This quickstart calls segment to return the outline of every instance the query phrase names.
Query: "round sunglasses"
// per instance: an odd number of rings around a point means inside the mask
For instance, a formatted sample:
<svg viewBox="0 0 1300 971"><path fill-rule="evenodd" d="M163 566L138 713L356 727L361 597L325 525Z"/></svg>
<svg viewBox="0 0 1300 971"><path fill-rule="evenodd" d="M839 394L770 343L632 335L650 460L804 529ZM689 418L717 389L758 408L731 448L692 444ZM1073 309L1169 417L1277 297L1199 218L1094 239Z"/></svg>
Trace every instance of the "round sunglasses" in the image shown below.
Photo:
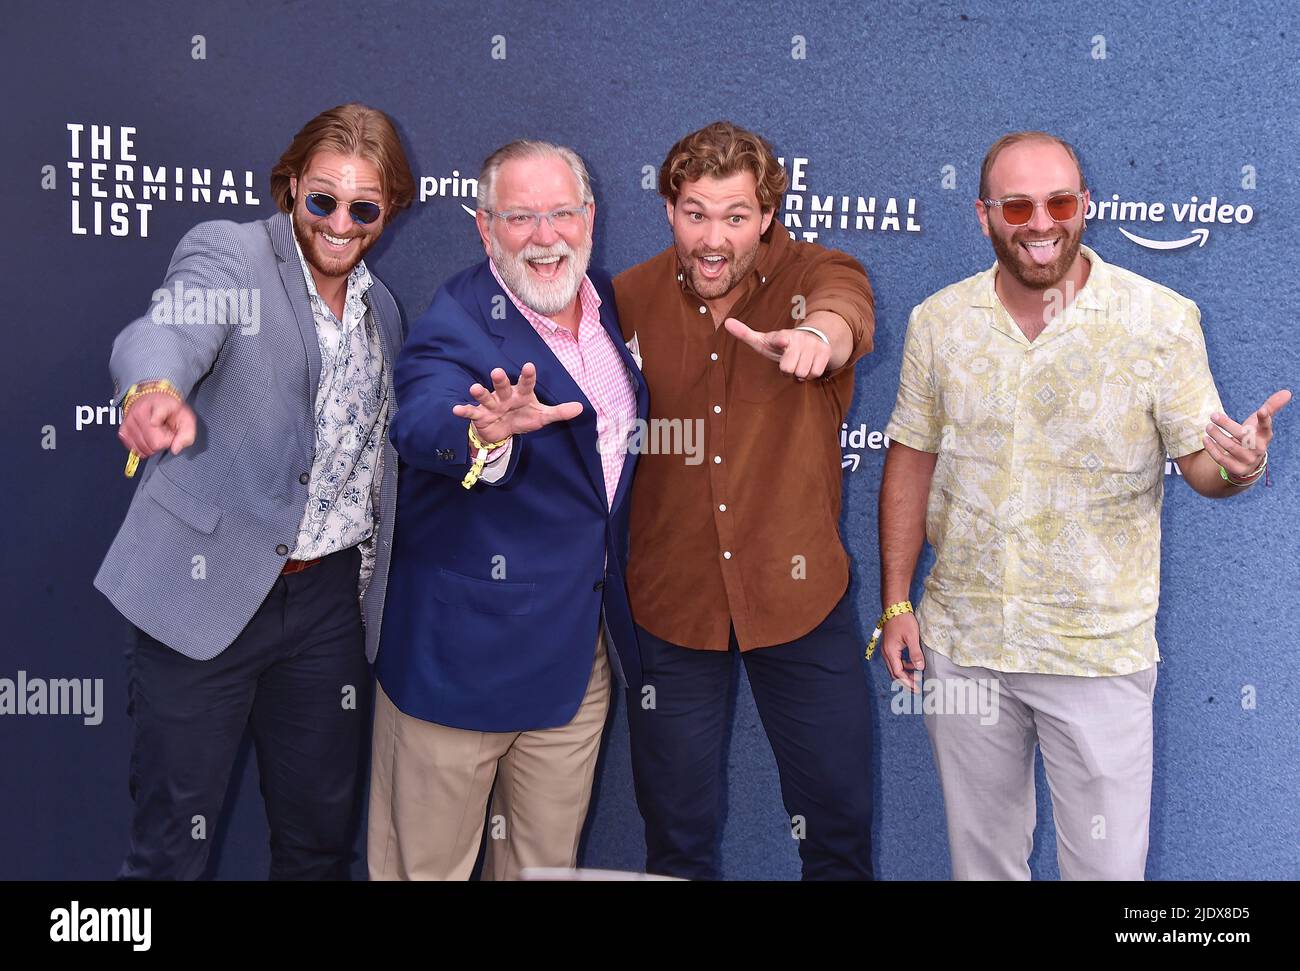
<svg viewBox="0 0 1300 971"><path fill-rule="evenodd" d="M339 201L333 196L323 192L311 192L305 196L305 205L309 212L318 217L327 217L334 212ZM353 201L348 206L349 213L354 222L367 225L376 221L381 213L381 207L377 203L365 201Z"/></svg>
<svg viewBox="0 0 1300 971"><path fill-rule="evenodd" d="M1023 197L1000 199L986 199L982 200L986 207L1001 207L1004 220L1010 225L1025 225L1031 220L1038 206L1042 205L1050 217L1056 222L1068 221L1076 215L1084 193L1063 192L1054 194L1042 203Z"/></svg>

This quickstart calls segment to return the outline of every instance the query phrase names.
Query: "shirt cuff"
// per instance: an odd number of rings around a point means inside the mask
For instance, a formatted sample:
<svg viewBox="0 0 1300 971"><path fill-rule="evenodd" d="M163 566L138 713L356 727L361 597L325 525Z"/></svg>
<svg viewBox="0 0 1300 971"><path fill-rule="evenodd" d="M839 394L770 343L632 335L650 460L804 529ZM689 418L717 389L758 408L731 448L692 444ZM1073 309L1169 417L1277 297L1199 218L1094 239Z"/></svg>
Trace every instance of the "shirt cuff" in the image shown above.
<svg viewBox="0 0 1300 971"><path fill-rule="evenodd" d="M503 477L509 466L509 458L513 443L513 438L507 440L505 445L489 452L483 471L478 479L489 484L494 484Z"/></svg>

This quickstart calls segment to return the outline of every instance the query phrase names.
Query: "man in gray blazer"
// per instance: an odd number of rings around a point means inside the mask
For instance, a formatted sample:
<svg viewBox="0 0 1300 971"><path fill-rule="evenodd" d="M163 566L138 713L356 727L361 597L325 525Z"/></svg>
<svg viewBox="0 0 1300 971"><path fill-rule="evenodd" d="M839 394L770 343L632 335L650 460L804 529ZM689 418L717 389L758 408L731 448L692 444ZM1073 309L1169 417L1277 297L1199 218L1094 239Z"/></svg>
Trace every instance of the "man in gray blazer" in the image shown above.
<svg viewBox="0 0 1300 971"><path fill-rule="evenodd" d="M271 173L272 191L281 212L262 222L203 222L182 238L149 313L125 327L114 343L110 368L125 415L118 435L131 451L126 474L147 459L127 516L94 582L134 627L129 663L129 709L135 725L129 784L136 810L121 878L184 879L201 876L241 736L251 724L270 825L273 879L348 878L368 673L377 648L393 526L398 461L386 431L394 410L391 369L404 335L397 304L361 258L414 196L414 182L391 119L375 109L352 103L325 111L302 128Z"/></svg>

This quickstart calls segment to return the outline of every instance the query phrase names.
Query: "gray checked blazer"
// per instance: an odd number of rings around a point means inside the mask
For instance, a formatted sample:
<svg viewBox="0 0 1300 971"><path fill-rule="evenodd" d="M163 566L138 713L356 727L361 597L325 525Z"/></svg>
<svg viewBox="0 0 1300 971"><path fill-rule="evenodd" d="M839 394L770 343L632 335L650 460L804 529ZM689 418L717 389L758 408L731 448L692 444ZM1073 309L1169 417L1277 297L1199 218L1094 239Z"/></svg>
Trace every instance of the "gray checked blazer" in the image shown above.
<svg viewBox="0 0 1300 971"><path fill-rule="evenodd" d="M236 313L211 312L219 303L185 317L177 300L171 317L155 320L157 307L125 327L114 342L110 365L117 399L135 382L166 377L177 386L197 415L197 441L175 457L164 449L146 462L125 519L93 583L134 625L188 657L205 661L223 652L246 626L271 589L296 542L315 453L315 402L321 366L316 328L288 214L279 213L266 220L244 223L211 220L195 227L178 243L161 290L179 296L243 293L248 307L258 306L261 315L251 325ZM362 601L367 659L373 661L377 650L394 526L398 458L386 434L373 575ZM403 339L403 322L390 292L376 277L365 299L382 340L390 421L397 408L391 390L391 369Z"/></svg>

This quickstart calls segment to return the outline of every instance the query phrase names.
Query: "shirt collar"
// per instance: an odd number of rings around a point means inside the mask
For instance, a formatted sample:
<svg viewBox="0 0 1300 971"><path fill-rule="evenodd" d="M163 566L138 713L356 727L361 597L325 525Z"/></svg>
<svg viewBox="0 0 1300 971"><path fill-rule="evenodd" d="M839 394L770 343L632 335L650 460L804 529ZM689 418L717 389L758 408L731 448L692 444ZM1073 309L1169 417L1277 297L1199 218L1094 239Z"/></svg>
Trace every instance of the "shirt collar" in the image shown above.
<svg viewBox="0 0 1300 971"><path fill-rule="evenodd" d="M345 298L345 318L347 315L347 305L354 297L359 298L367 293L373 282L363 259L349 273ZM294 244L304 276L310 303L332 316L333 312L319 294L311 269L304 255L295 232ZM342 321L349 329L357 324L364 314L357 314L352 321Z"/></svg>
<svg viewBox="0 0 1300 971"><path fill-rule="evenodd" d="M526 320L536 327L543 327L550 333L566 329L550 318L535 311L529 307L506 285L490 257L487 261L491 272L497 283ZM599 309L602 304L601 298L586 274L579 287L578 296L581 310L580 321L587 319L599 320Z"/></svg>

